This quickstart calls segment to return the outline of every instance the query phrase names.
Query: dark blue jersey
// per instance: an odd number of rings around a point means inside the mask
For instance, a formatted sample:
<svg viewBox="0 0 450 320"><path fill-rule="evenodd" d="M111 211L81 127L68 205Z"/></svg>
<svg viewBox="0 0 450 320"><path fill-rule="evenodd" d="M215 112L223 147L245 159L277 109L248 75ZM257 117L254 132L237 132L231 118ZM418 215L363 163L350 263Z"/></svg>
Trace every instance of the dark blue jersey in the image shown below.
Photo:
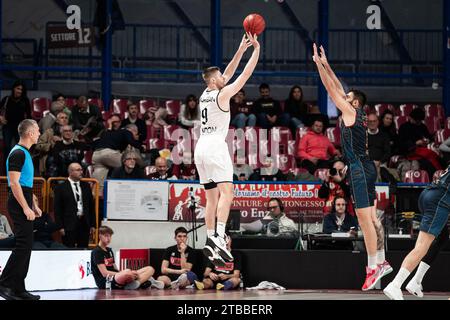
<svg viewBox="0 0 450 320"><path fill-rule="evenodd" d="M369 160L368 152L367 125L367 117L364 110L361 108L356 109L356 117L355 122L352 126L346 127L342 119L340 124L341 132L341 141L344 158L347 163L353 163L360 160Z"/></svg>

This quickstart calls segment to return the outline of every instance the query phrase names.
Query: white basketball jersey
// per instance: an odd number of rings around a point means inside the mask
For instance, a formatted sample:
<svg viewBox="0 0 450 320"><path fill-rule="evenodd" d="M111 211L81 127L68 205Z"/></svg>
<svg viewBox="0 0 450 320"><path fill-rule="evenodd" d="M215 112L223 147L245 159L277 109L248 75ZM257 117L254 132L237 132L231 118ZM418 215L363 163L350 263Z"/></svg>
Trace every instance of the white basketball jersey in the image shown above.
<svg viewBox="0 0 450 320"><path fill-rule="evenodd" d="M214 137L219 137L225 142L228 133L230 121L230 111L226 111L226 112L221 109L218 102L218 95L220 90L210 90L206 89L203 93L200 98L201 125L200 132L200 137L205 137L209 136ZM226 108L229 110L229 106Z"/></svg>

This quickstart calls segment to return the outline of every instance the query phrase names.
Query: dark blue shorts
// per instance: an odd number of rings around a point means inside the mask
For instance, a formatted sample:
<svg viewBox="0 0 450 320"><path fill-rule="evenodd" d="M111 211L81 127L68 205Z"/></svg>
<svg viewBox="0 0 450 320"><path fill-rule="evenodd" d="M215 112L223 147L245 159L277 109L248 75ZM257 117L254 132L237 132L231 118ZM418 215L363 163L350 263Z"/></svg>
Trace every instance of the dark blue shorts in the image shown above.
<svg viewBox="0 0 450 320"><path fill-rule="evenodd" d="M375 184L377 176L376 168L374 162L370 160L362 160L360 161L353 162L348 165L348 178L352 195L352 198L356 209L365 208L373 206L376 198Z"/></svg>
<svg viewBox="0 0 450 320"><path fill-rule="evenodd" d="M420 194L418 203L419 209L423 215L420 226L420 231L422 231L433 235L437 237L445 226L446 226L450 210L450 185L447 186L445 185L433 185L427 188Z"/></svg>

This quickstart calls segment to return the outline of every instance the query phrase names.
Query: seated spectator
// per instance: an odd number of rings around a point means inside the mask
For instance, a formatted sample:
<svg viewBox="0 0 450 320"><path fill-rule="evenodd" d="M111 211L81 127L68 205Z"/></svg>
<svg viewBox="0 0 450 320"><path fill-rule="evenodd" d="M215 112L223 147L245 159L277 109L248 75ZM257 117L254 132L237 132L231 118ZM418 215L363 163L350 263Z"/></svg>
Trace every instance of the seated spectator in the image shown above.
<svg viewBox="0 0 450 320"><path fill-rule="evenodd" d="M348 204L347 208L349 213L354 214L353 206L351 201L351 193L350 188L348 182L346 178L346 171L347 171L345 163L340 160L336 160L332 165L330 169L326 180L324 180L318 192L318 197L325 200L325 205L323 208L323 212L326 214L331 212L333 208L332 203L333 205L335 197L341 197L345 199Z"/></svg>
<svg viewBox="0 0 450 320"><path fill-rule="evenodd" d="M0 213L0 249L4 249L15 248L15 244L16 242L15 237L8 220L6 216Z"/></svg>
<svg viewBox="0 0 450 320"><path fill-rule="evenodd" d="M52 219L48 213L43 212L41 216L36 218L33 223L33 243L32 248L33 250L40 249L67 249L69 248L59 242L53 240L53 233L59 230L57 225Z"/></svg>
<svg viewBox="0 0 450 320"><path fill-rule="evenodd" d="M218 290L230 290L238 288L241 281L240 276L240 272L242 268L242 258L240 252L234 251L231 247L232 241L230 237L226 235L227 248L231 253L234 258L232 262L226 262L226 266L215 266L212 262L208 260L206 268L204 273L204 277L202 282L195 280L195 285L198 290L209 289L214 288Z"/></svg>
<svg viewBox="0 0 450 320"><path fill-rule="evenodd" d="M195 260L195 252L191 247L187 245L187 231L184 227L180 227L175 230L175 237L176 245L167 248L164 254L161 266L161 275L156 279L163 282L165 288L180 289L184 288L189 285L194 283L197 279L197 275L191 271Z"/></svg>
<svg viewBox="0 0 450 320"><path fill-rule="evenodd" d="M242 181L246 181L250 179L248 178L252 175L253 171L250 165L246 164L235 163L233 167L233 180Z"/></svg>
<svg viewBox="0 0 450 320"><path fill-rule="evenodd" d="M141 144L143 144L146 139L147 133L146 124L144 120L140 118L140 115L138 107L136 104L131 104L127 106L128 113L128 117L122 121L121 126L121 127L125 127L129 124L133 124L137 125L139 138L138 139Z"/></svg>
<svg viewBox="0 0 450 320"><path fill-rule="evenodd" d="M51 152L57 142L62 140L61 133L61 127L68 124L68 116L62 111L57 114L55 123L40 136L37 143L35 147L35 151L39 158L39 172L40 176L47 176L46 171L46 167L47 159Z"/></svg>
<svg viewBox="0 0 450 320"><path fill-rule="evenodd" d="M200 111L198 103L198 100L196 96L191 94L185 98L185 103L180 106L180 111L178 117L179 122L182 128L187 129L192 128L196 125L200 125Z"/></svg>
<svg viewBox="0 0 450 320"><path fill-rule="evenodd" d="M83 173L81 165L77 163L71 163L68 169L69 175L68 179L54 188L54 207L55 221L61 234L64 245L71 248L88 248L90 238L94 233L96 228L95 204L90 184L81 180Z"/></svg>
<svg viewBox="0 0 450 320"><path fill-rule="evenodd" d="M427 146L432 137L423 121L425 117L425 112L420 107L412 110L409 116L409 121L402 124L399 130L399 142L401 142L399 149L400 153L406 157L408 161L416 160L419 162L421 169L426 170L429 176L432 177L435 171L442 169L442 167L438 155L434 152L427 148Z"/></svg>
<svg viewBox="0 0 450 320"><path fill-rule="evenodd" d="M336 149L328 138L328 137L323 134L324 126L322 120L316 119L308 132L300 141L298 151L298 157L301 161L301 167L306 168L310 174L314 175L315 171L319 168L328 168L333 157L339 157L341 156L340 152Z"/></svg>
<svg viewBox="0 0 450 320"><path fill-rule="evenodd" d="M261 167L254 170L254 172L250 175L248 180L251 181L286 181L286 176L282 172L276 165L272 158L268 155Z"/></svg>
<svg viewBox="0 0 450 320"><path fill-rule="evenodd" d="M121 166L122 152L126 150L130 146L140 150L141 146L138 140L138 129L135 124L130 124L123 128L115 131L111 130L104 131L100 139L97 140L94 147L93 159L94 172L93 177L99 181L101 195L103 192L104 181L107 176L110 169L116 168ZM142 163L141 159L138 164Z"/></svg>
<svg viewBox="0 0 450 320"><path fill-rule="evenodd" d="M323 232L330 234L334 232L350 232L354 235L356 235L358 227L358 223L356 218L348 213L347 208L347 202L344 198L340 196L336 196L333 202L333 208L332 212L328 214L324 217L323 224Z"/></svg>
<svg viewBox="0 0 450 320"><path fill-rule="evenodd" d="M380 131L388 135L390 141L390 145L392 154L397 154L398 152L398 140L397 129L395 125L393 112L389 110L385 110L381 117L379 127Z"/></svg>
<svg viewBox="0 0 450 320"><path fill-rule="evenodd" d="M378 116L373 113L368 115L367 123L368 150L370 159L373 160L377 169L377 181L381 181L381 174L380 176L381 165L385 166L389 160L391 156L390 140L388 136L383 132L379 128L379 123Z"/></svg>
<svg viewBox="0 0 450 320"><path fill-rule="evenodd" d="M442 154L443 158L443 161L447 167L450 161L450 138L449 138L447 139L439 145L439 150Z"/></svg>
<svg viewBox="0 0 450 320"><path fill-rule="evenodd" d="M148 176L149 179L154 180L175 180L179 178L172 173L172 169L168 167L167 159L163 157L158 157L155 161L155 165L156 171Z"/></svg>
<svg viewBox="0 0 450 320"><path fill-rule="evenodd" d="M152 277L155 271L153 267L149 266L144 267L138 270L124 269L126 270L119 271L115 263L113 250L108 246L111 242L111 238L114 232L109 226L101 226L99 229L99 241L98 246L91 251L91 270L97 286L100 289L105 289L107 281L111 280L111 289L118 289L133 290L143 286L148 287L148 285L159 289L163 289L163 284Z"/></svg>
<svg viewBox="0 0 450 320"><path fill-rule="evenodd" d="M230 102L231 118L231 125L237 128L243 128L247 126L252 127L256 125L256 116L252 113L253 109L252 104L246 101L245 97L245 93L244 89L240 89L235 96L233 96Z"/></svg>
<svg viewBox="0 0 450 320"><path fill-rule="evenodd" d="M53 101L50 108L49 112L39 121L39 128L41 133L44 133L47 129L52 128L52 127L56 121L56 116L61 112L63 112L64 106L58 101ZM67 118L68 120L68 117L66 113Z"/></svg>
<svg viewBox="0 0 450 320"><path fill-rule="evenodd" d="M290 123L290 127L293 132L293 136L295 136L296 129L306 126L308 114L308 105L303 101L303 97L304 99L302 88L298 85L294 85L290 90L289 96L285 103L285 111L291 116Z"/></svg>
<svg viewBox="0 0 450 320"><path fill-rule="evenodd" d="M74 106L72 110L72 115L73 127L75 131L79 130L79 135L88 142L92 142L94 138L96 138L104 128L103 122L102 115L98 107L99 106L89 105L86 96L80 96L77 101L77 105Z"/></svg>
<svg viewBox="0 0 450 320"><path fill-rule="evenodd" d="M69 124L71 124L72 123L72 119L71 114L72 113L71 109L67 106L66 102L66 98L63 94L59 93L54 96L54 101L56 101L63 105L63 111L68 115L69 119Z"/></svg>
<svg viewBox="0 0 450 320"><path fill-rule="evenodd" d="M62 140L56 142L52 148L46 164L47 172L47 176L52 177L68 177L68 168L71 163L77 163L81 165L83 160L85 151L89 150L89 147L86 143L74 140L74 134L71 125L60 126L60 129Z"/></svg>
<svg viewBox="0 0 450 320"><path fill-rule="evenodd" d="M346 211L346 205L347 203L345 199L337 195L333 202L333 208L332 212L324 217L323 224L323 233L329 234L336 233L350 233L350 235L355 236L357 235L358 225L357 219ZM354 248L353 241L332 240L327 243L323 242L319 244L321 249L353 250Z"/></svg>
<svg viewBox="0 0 450 320"><path fill-rule="evenodd" d="M144 170L136 166L136 162L139 156L133 151L124 151L122 155L122 166L114 169L111 175L111 179L145 179L145 175Z"/></svg>
<svg viewBox="0 0 450 320"><path fill-rule="evenodd" d="M270 95L270 88L268 84L264 83L259 86L260 98L254 102L253 107L255 113L257 117L258 123L259 126L265 129L270 129L275 126L288 126L290 118L287 113L282 113L282 110L279 101L274 100Z"/></svg>
<svg viewBox="0 0 450 320"><path fill-rule="evenodd" d="M293 237L298 236L298 226L292 219L288 218L284 212L284 207L282 201L278 198L271 198L268 204L269 214L263 218L264 229L267 236L285 236Z"/></svg>
<svg viewBox="0 0 450 320"><path fill-rule="evenodd" d="M116 131L123 127L127 126L125 125L123 125L123 120L122 122L120 114L115 114L117 113L113 114L112 114L107 121L107 126L106 130ZM100 136L101 138L101 135Z"/></svg>

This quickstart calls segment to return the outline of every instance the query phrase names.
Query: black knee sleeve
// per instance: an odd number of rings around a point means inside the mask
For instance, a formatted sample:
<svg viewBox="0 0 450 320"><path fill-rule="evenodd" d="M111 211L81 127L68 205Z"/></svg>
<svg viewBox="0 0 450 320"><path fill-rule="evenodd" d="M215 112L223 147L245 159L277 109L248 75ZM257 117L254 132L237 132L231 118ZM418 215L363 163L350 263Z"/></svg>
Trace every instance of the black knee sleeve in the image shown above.
<svg viewBox="0 0 450 320"><path fill-rule="evenodd" d="M209 190L217 187L217 183L213 182L210 182L204 185L205 190Z"/></svg>

